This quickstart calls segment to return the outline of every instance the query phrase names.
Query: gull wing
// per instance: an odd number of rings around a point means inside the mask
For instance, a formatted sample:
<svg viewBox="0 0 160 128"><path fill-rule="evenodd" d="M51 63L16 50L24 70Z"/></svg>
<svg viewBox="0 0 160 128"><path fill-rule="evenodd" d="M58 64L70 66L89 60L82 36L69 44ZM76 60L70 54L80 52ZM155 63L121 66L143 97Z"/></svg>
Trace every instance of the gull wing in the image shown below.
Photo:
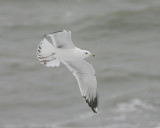
<svg viewBox="0 0 160 128"><path fill-rule="evenodd" d="M98 98L97 97L97 81L95 76L95 72L91 64L90 65L87 61L83 60L79 60L81 61L62 61L69 69L76 78L78 82L80 90L81 93L84 98L95 114L96 113L97 113Z"/></svg>
<svg viewBox="0 0 160 128"><path fill-rule="evenodd" d="M44 36L50 36L53 44L56 48L74 48L75 46L72 41L71 36L71 31L70 31L62 30L64 31L59 31L51 33L47 35Z"/></svg>

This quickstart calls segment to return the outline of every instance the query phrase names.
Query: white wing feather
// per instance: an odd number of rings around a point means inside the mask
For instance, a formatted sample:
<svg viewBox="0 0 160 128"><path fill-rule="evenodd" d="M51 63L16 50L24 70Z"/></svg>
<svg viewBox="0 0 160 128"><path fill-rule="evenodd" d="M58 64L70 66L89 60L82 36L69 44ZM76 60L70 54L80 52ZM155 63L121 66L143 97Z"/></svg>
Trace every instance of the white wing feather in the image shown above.
<svg viewBox="0 0 160 128"><path fill-rule="evenodd" d="M97 94L97 83L95 75L95 72L91 64L90 64L84 60L79 60L81 61L62 61L69 69L76 78L78 82L80 90L80 91L82 95L85 99L89 106L90 107L91 107L94 112L97 112L97 106L98 102L97 99L98 101Z"/></svg>
<svg viewBox="0 0 160 128"><path fill-rule="evenodd" d="M62 31L54 32L47 35L45 36L50 36L54 46L58 48L74 48L75 46L72 41L71 36L71 31L68 31L64 30Z"/></svg>

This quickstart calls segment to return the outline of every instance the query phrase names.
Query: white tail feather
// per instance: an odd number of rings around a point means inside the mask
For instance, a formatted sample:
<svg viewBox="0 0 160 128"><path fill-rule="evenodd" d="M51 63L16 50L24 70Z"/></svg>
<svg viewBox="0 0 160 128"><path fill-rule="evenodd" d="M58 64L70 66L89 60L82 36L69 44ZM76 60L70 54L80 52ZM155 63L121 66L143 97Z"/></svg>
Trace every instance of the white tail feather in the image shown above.
<svg viewBox="0 0 160 128"><path fill-rule="evenodd" d="M41 56L48 56L54 52L54 47L48 40L44 38L39 45L38 49L37 52L38 50L38 55Z"/></svg>
<svg viewBox="0 0 160 128"><path fill-rule="evenodd" d="M58 66L60 65L60 61L56 59L55 55L56 53L55 54L55 49L54 45L50 43L47 39L44 38L39 45L39 46L37 50L37 56L40 62L44 65L48 67L53 67Z"/></svg>
<svg viewBox="0 0 160 128"><path fill-rule="evenodd" d="M46 63L46 66L49 67L56 67L54 66L58 67L60 64L60 60L59 62L56 58L55 60L52 60Z"/></svg>

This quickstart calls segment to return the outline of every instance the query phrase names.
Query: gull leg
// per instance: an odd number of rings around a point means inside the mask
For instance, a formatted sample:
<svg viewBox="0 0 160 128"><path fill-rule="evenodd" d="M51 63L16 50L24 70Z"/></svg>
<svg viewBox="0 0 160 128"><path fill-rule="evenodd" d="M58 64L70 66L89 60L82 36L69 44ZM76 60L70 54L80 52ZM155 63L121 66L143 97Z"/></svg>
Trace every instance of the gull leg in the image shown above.
<svg viewBox="0 0 160 128"><path fill-rule="evenodd" d="M52 55L44 56L45 57L38 56L39 59L44 59L49 57L56 54L54 53L50 54Z"/></svg>
<svg viewBox="0 0 160 128"><path fill-rule="evenodd" d="M47 60L42 60L42 62L48 62L55 59L54 57L53 59Z"/></svg>

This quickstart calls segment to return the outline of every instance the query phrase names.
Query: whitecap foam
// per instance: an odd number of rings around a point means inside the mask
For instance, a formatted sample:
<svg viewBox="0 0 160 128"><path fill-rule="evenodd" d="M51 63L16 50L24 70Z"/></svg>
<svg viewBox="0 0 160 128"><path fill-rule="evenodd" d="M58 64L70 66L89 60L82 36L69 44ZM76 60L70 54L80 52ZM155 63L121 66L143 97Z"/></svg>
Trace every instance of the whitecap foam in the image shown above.
<svg viewBox="0 0 160 128"><path fill-rule="evenodd" d="M146 103L143 101L139 99L134 99L128 102L122 103L121 103L117 105L116 109L113 110L116 112L134 112L140 110L140 109L151 110L153 111L155 109L154 106L150 105L151 104Z"/></svg>

